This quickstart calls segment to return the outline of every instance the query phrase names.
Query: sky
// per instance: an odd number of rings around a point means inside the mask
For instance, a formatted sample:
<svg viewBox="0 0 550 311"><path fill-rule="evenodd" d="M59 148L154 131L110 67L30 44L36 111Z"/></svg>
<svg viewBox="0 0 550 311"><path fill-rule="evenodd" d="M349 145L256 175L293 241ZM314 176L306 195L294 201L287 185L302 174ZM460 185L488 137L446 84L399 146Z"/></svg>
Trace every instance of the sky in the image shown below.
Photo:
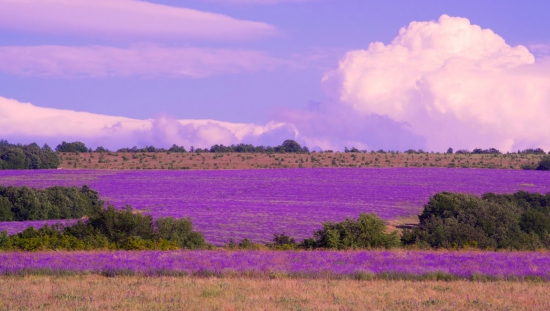
<svg viewBox="0 0 550 311"><path fill-rule="evenodd" d="M114 149L136 146L168 147L173 144L205 148L215 144L251 143L257 145L279 145L286 139L293 139L313 150L341 150L352 147L364 150L398 150L417 149L439 151L493 147L505 151L540 147L550 152L550 24L547 18L550 7L549 1L437 1L295 0L0 0L0 137L14 143L47 143L54 147L62 141L81 141L94 148L98 146Z"/></svg>

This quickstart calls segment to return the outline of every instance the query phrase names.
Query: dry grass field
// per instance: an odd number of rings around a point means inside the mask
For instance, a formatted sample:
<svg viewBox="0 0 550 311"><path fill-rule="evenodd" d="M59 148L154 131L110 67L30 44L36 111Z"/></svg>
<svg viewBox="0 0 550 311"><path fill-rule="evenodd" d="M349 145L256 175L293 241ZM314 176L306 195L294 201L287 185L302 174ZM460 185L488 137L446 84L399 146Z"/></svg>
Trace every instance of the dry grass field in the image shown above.
<svg viewBox="0 0 550 311"><path fill-rule="evenodd" d="M226 153L171 153L167 152L151 153L94 153L61 153L60 156L62 161L60 167L64 169L202 169L250 169L273 168L300 168L323 167L443 167L476 168L520 169L522 165L535 165L540 159L542 155L529 155L507 154L498 155L482 154L469 155L459 154L424 153L420 154L394 153L340 153L324 152L305 154L294 154L290 153L282 154Z"/></svg>
<svg viewBox="0 0 550 311"><path fill-rule="evenodd" d="M0 310L550 310L550 288L547 283L523 282L486 282L454 281L450 282L432 281L417 282L411 281L380 281L280 279L226 278L160 277L120 277L110 278L94 275L66 277L36 276L14 277L0 277Z"/></svg>

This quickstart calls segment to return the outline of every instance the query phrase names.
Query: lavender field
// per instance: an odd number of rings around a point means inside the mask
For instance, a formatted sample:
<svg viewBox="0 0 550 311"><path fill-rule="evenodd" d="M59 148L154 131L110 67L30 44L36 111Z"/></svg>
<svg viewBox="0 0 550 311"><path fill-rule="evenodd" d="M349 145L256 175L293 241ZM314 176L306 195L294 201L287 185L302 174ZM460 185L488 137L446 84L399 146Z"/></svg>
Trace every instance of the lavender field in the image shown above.
<svg viewBox="0 0 550 311"><path fill-rule="evenodd" d="M347 217L356 217L362 212L373 212L385 219L389 219L418 214L430 196L440 191L453 191L477 194L489 192L510 193L521 189L533 192L550 192L550 174L542 171L424 168L355 168L337 169L316 169L177 171L108 171L86 170L16 171L0 171L0 185L24 185L41 188L56 185L68 186L85 184L100 192L101 197L118 207L129 204L154 216L191 217L196 228L204 233L207 241L218 245L226 242L231 238L237 240L248 238L255 242L269 242L274 234L284 232L300 239L310 236L325 220L340 221ZM0 222L0 229L13 233L19 231L28 226L38 226L56 221Z"/></svg>
<svg viewBox="0 0 550 311"><path fill-rule="evenodd" d="M438 273L468 279L483 276L498 279L521 279L532 277L550 279L550 258L547 253L529 252L465 252L381 251L286 251L173 251L169 252L151 251L121 251L120 252L18 252L0 253L0 275L38 271L46 271L50 273L72 272L77 273L139 273L153 275L161 273L211 274L218 275L235 273L240 274L272 275L277 274L321 276L325 275L338 276L351 276L361 273L372 275L390 274L410 276L423 276Z"/></svg>

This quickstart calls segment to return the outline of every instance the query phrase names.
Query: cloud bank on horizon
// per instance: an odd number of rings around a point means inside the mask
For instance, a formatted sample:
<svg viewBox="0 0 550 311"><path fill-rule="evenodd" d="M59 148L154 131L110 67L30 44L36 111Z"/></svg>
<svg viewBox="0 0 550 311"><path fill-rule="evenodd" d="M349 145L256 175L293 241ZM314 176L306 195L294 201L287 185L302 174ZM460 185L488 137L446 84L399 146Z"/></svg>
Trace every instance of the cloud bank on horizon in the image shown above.
<svg viewBox="0 0 550 311"><path fill-rule="evenodd" d="M26 142L33 140L57 143L63 140L82 140L88 144L116 148L137 145L169 146L174 143L187 146L208 147L216 143L229 144L242 142L269 145L279 144L285 139L293 139L312 148L341 150L345 146L363 149L381 149L404 150L410 148L443 151L447 148L466 149L495 147L503 151L537 147L550 150L550 61L538 60L523 46L509 46L504 39L489 29L483 29L464 18L443 16L436 21L409 23L388 45L378 42L371 43L366 50L348 51L337 68L325 74L321 86L333 99L322 103L311 103L308 108L301 110L279 109L273 116L273 121L265 125L232 123L210 120L176 120L168 115L161 115L148 121L39 107L0 97L0 127L4 138ZM225 70L222 63L221 69L211 66L209 71L222 73L233 70L232 64ZM18 74L20 68L10 69L10 64L3 64L0 69ZM129 68L129 74L144 75L141 69ZM54 56L51 68L64 68ZM124 63L111 65L124 73ZM99 67L98 71L101 75L113 69ZM35 65L27 64L23 71L32 71ZM198 72L195 62L187 64Z"/></svg>
<svg viewBox="0 0 550 311"><path fill-rule="evenodd" d="M102 146L113 149L125 147L152 145L159 147L175 144L184 146L207 147L218 143L231 144L245 142L271 145L280 144L285 137L300 140L295 129L283 123L270 122L264 126L252 124L221 122L216 120L178 120L166 114L161 114L151 119L143 120L66 110L38 107L29 103L22 103L16 100L0 97L0 126L4 138L15 139L19 142L27 143L37 141L55 145L63 141L71 141L80 140L91 146Z"/></svg>

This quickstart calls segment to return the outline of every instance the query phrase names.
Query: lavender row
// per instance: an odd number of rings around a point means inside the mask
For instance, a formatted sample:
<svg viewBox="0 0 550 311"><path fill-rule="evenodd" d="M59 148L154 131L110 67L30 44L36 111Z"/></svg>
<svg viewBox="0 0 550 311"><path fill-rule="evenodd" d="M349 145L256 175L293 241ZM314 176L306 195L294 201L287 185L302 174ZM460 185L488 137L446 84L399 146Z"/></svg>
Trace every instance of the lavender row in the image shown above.
<svg viewBox="0 0 550 311"><path fill-rule="evenodd" d="M435 252L413 251L356 251L342 252L320 251L204 251L173 251L169 252L149 251L133 251L131 252L46 252L42 253L20 252L0 253L0 274L11 274L23 271L69 271L79 273L100 273L104 271L132 271L138 273L145 273L155 271L164 271L183 272L191 274L207 271L214 274L234 273L285 274L320 275L324 274L341 275L350 275L360 272L375 275L390 273L405 275L422 275L440 273L463 278L471 278L475 276L486 276L494 278L520 278L533 277L550 279L550 254L537 252Z"/></svg>
<svg viewBox="0 0 550 311"><path fill-rule="evenodd" d="M191 217L197 230L203 232L208 242L220 245L232 238L236 240L248 238L255 242L268 242L274 234L284 232L299 239L307 237L325 221L339 221L349 217L356 217L362 212L368 213L373 212L384 219L389 219L418 214L431 195L441 191L450 191L480 194L488 192L511 193L520 190L545 193L550 191L550 179L547 172L535 171L427 168L337 168L329 169L234 170L206 171L133 171L62 170L40 171L0 171L0 185L25 185L42 188L53 185L78 186L86 184L99 191L101 197L119 207L129 204L156 217ZM12 234L30 225L25 223L0 223L0 230L8 230Z"/></svg>

